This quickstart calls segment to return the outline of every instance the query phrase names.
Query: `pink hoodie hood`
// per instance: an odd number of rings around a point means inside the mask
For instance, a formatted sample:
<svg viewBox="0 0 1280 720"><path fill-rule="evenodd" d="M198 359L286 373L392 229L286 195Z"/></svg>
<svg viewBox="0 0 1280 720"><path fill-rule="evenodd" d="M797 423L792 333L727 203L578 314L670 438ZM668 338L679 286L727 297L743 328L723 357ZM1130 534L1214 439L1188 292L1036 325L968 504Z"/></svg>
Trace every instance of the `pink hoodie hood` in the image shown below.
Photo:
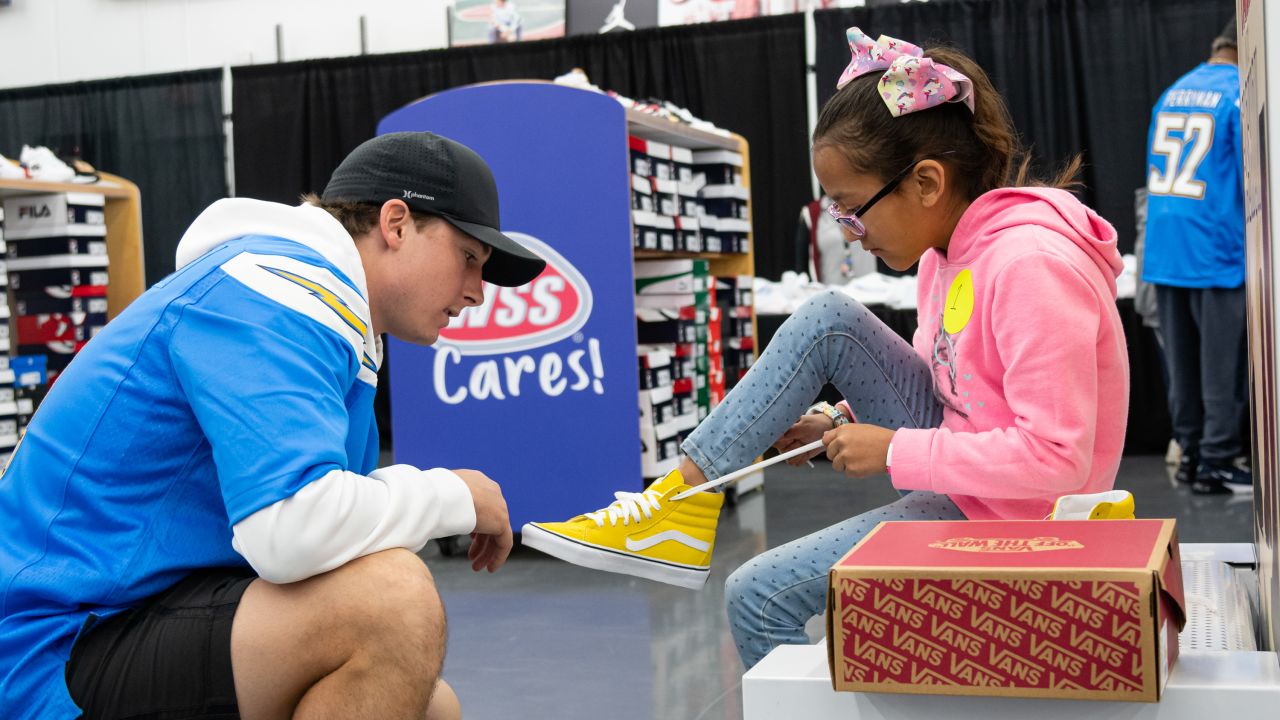
<svg viewBox="0 0 1280 720"><path fill-rule="evenodd" d="M1123 268L1113 227L1067 192L1046 188L1004 188L980 196L964 211L945 252L930 250L920 261L918 294L919 326L912 345L933 369L937 390L948 402L940 428L898 429L891 446L891 475L896 488L946 493L970 519L1034 519L1046 516L1059 496L1111 490L1122 450L1128 406L1128 369L1126 343L1116 306L1116 279ZM944 349L944 357L935 357L935 346Z"/></svg>
<svg viewBox="0 0 1280 720"><path fill-rule="evenodd" d="M1113 226L1067 191L1054 188L1032 187L998 189L980 196L965 212L955 231L947 252L948 263L962 264L985 250L1007 231L1026 226L1038 226L1051 231L1071 241L1085 252L1107 281L1113 300L1116 295L1116 279L1123 271L1123 262L1117 248L1117 235Z"/></svg>

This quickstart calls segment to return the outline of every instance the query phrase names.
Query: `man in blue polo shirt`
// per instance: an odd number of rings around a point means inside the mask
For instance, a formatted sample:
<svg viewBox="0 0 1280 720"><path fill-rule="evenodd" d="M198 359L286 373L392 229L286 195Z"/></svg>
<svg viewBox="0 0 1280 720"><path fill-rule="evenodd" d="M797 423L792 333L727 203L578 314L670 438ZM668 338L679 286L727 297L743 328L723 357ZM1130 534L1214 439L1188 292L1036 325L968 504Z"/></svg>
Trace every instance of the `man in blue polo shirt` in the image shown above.
<svg viewBox="0 0 1280 720"><path fill-rule="evenodd" d="M1211 58L1180 78L1161 97L1153 110L1148 145L1148 197L1143 279L1156 287L1160 333L1169 369L1169 401L1174 436L1183 452L1177 480L1192 483L1192 491L1203 494L1252 492L1251 472L1236 462L1243 451L1242 428L1247 407L1246 388L1244 215L1236 29L1234 18L1213 42Z"/></svg>
<svg viewBox="0 0 1280 720"><path fill-rule="evenodd" d="M396 133L369 140L351 153L334 173L323 195L297 207L244 199L219 200L195 221L178 246L177 271L143 294L85 347L49 392L0 481L0 715L7 719L150 717L443 717L458 712L451 691L437 681L444 650L444 613L430 575L414 553L435 537L473 533L472 568L496 570L508 555L513 538L500 488L479 471L377 466L378 438L372 408L384 333L426 345L466 306L482 302L482 281L518 287L541 273L543 262L499 231L496 184L483 160L465 146L427 133Z"/></svg>

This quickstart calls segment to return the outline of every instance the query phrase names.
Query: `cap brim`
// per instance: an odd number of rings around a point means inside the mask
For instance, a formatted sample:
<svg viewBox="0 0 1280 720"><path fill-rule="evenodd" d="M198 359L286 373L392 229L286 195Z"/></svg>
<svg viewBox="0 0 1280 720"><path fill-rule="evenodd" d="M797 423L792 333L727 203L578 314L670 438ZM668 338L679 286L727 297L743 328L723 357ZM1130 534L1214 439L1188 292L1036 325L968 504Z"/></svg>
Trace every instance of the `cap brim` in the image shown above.
<svg viewBox="0 0 1280 720"><path fill-rule="evenodd" d="M445 216L445 220L458 229L492 248L492 253L482 268L482 278L489 283L500 286L517 287L529 283L539 275L546 266L546 262L526 248L494 228L458 220Z"/></svg>

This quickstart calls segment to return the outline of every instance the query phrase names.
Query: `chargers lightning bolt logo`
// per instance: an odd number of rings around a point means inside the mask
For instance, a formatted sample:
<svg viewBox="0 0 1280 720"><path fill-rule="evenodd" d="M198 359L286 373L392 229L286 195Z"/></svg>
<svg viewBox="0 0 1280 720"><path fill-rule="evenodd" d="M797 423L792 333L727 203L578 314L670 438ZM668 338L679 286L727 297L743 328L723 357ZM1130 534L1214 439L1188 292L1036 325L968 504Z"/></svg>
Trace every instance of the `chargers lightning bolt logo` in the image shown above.
<svg viewBox="0 0 1280 720"><path fill-rule="evenodd" d="M368 326L345 302L329 289L307 278L288 271L263 265L258 266L263 269L307 289L337 315L349 326L356 331L363 337L367 336ZM369 354L363 353L360 363L375 373L378 369Z"/></svg>

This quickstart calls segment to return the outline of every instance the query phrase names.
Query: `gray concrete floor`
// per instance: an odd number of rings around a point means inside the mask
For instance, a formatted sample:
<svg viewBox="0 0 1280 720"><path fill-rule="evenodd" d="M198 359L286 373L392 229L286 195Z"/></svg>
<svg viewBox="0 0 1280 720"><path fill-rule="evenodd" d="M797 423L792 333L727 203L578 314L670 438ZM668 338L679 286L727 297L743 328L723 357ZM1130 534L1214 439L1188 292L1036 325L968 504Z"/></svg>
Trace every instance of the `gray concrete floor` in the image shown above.
<svg viewBox="0 0 1280 720"><path fill-rule="evenodd" d="M422 552L435 577L448 610L450 637L444 675L460 696L467 719L548 718L567 720L735 720L742 717L740 680L743 670L726 625L723 583L729 573L754 555L897 498L884 477L863 480L845 479L824 462L815 469L778 467L766 471L766 490L749 494L721 515L711 579L701 591L690 591L643 580L582 569L530 550L519 549L497 574L473 573L464 557L445 557L434 543ZM1251 542L1253 537L1252 502L1247 496L1194 496L1174 482L1161 456L1125 457L1116 486L1134 492L1140 517L1175 517L1182 542Z"/></svg>

